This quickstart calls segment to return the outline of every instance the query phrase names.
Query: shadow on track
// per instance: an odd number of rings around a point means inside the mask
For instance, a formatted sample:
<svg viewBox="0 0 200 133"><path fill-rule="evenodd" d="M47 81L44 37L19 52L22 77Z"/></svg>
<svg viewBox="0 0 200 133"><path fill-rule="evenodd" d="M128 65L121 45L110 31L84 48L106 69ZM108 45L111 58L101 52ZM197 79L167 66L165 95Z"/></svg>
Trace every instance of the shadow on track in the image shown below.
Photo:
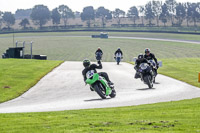
<svg viewBox="0 0 200 133"><path fill-rule="evenodd" d="M84 100L85 102L96 101L100 101L112 99L110 98L103 99L99 98L100 99L94 99Z"/></svg>
<svg viewBox="0 0 200 133"><path fill-rule="evenodd" d="M143 91L148 90L152 90L156 88L143 88L141 89L136 89L139 90Z"/></svg>

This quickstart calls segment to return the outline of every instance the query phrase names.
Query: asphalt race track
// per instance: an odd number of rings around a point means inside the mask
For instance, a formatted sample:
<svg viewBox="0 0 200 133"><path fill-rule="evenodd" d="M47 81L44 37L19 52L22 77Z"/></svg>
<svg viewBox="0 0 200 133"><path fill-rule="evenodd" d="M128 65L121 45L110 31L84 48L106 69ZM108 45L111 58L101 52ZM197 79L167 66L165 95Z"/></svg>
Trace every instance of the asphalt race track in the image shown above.
<svg viewBox="0 0 200 133"><path fill-rule="evenodd" d="M17 98L7 102L0 104L0 113L28 112L58 111L65 110L75 110L80 109L99 108L112 107L127 106L145 104L161 102L174 101L185 99L189 99L193 98L200 97L200 88L194 87L190 85L168 77L162 75L158 75L156 79L156 83L152 89L148 89L148 86L143 83L140 79L134 79L135 70L133 69L133 65L126 63L122 63L118 65L114 62L103 62L103 69L99 70L99 72L102 71L107 72L111 80L111 81L115 83L115 87L117 94L116 98L102 100L94 91L90 91L89 86L84 84L82 74L82 68L83 70L82 62L64 62L63 64L56 68L39 81L37 84L24 94Z"/></svg>

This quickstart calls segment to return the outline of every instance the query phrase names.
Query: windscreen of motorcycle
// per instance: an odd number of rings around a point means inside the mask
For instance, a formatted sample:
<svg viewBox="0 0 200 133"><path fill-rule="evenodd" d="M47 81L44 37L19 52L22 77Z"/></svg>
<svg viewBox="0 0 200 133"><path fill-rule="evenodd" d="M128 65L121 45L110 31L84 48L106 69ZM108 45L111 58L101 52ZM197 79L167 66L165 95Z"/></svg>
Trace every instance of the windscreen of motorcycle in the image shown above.
<svg viewBox="0 0 200 133"><path fill-rule="evenodd" d="M141 69L143 70L147 69L148 65L147 63L141 63L140 66Z"/></svg>
<svg viewBox="0 0 200 133"><path fill-rule="evenodd" d="M93 71L95 70L91 70L87 72L86 75L87 79L88 79L92 78L95 72Z"/></svg>
<svg viewBox="0 0 200 133"><path fill-rule="evenodd" d="M116 53L115 57L117 58L118 57L122 58L120 57L122 57L121 53L117 52L119 53Z"/></svg>
<svg viewBox="0 0 200 133"><path fill-rule="evenodd" d="M102 53L101 52L97 52L96 55L97 56L102 56Z"/></svg>

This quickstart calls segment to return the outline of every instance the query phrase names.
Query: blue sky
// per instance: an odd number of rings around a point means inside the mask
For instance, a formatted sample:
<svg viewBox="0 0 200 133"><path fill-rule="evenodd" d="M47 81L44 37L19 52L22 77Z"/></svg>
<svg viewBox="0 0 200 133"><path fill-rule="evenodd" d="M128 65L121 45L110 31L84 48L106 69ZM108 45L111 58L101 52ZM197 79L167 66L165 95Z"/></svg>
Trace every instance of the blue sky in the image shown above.
<svg viewBox="0 0 200 133"><path fill-rule="evenodd" d="M83 8L87 6L92 6L96 9L101 6L103 6L108 9L113 11L116 8L118 8L127 12L128 11L130 7L134 6L145 5L149 0L1 0L0 5L0 11L6 12L4 11L10 11L14 14L17 9L26 9L31 8L35 5L42 4L48 6L49 9L51 10L56 7L57 7L62 4L69 6L73 11L77 11L82 12ZM186 1L195 2L200 2L200 0L175 0L178 2L188 2ZM166 0L159 0L164 2Z"/></svg>

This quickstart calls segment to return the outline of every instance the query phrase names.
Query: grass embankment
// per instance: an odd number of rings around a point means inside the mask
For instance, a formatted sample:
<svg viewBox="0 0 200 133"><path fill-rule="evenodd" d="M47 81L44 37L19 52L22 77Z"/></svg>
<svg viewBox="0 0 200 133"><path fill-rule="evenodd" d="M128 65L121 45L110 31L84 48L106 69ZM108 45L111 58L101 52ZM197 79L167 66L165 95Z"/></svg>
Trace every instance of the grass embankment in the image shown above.
<svg viewBox="0 0 200 133"><path fill-rule="evenodd" d="M160 103L156 104L135 106L127 107L111 108L97 109L81 110L69 111L51 112L33 113L26 113L4 114L0 114L0 118L2 122L0 124L0 130L2 133L11 132L18 132L22 133L31 132L50 132L54 133L67 132L131 132L146 132L150 133L159 132L186 132L184 133L193 132L200 132L200 112L199 114L200 106L200 102L199 98L196 99L179 101L175 102ZM189 81L191 85L199 86L197 83L197 72L200 71L200 59L194 58L189 59L162 59L163 63L163 67L159 69L159 73L167 74L169 76L182 80L186 82Z"/></svg>
<svg viewBox="0 0 200 133"><path fill-rule="evenodd" d="M40 79L54 68L59 65L63 61L50 61L32 60L12 59L0 59L0 103L17 97L24 93L26 91L38 82Z"/></svg>
<svg viewBox="0 0 200 133"><path fill-rule="evenodd" d="M187 100L175 102L160 103L156 104L135 106L127 107L109 108L99 109L79 110L71 111L53 112L33 113L7 114L0 114L1 123L0 124L0 129L1 133L12 133L16 132L25 133L29 132L34 133L62 133L66 133L70 132L74 133L81 132L103 132L115 132L122 133L145 132L151 133L160 132L169 132L171 133L176 132L181 133L196 132L200 132L200 112L199 114L200 106L200 99L194 99L192 100Z"/></svg>

